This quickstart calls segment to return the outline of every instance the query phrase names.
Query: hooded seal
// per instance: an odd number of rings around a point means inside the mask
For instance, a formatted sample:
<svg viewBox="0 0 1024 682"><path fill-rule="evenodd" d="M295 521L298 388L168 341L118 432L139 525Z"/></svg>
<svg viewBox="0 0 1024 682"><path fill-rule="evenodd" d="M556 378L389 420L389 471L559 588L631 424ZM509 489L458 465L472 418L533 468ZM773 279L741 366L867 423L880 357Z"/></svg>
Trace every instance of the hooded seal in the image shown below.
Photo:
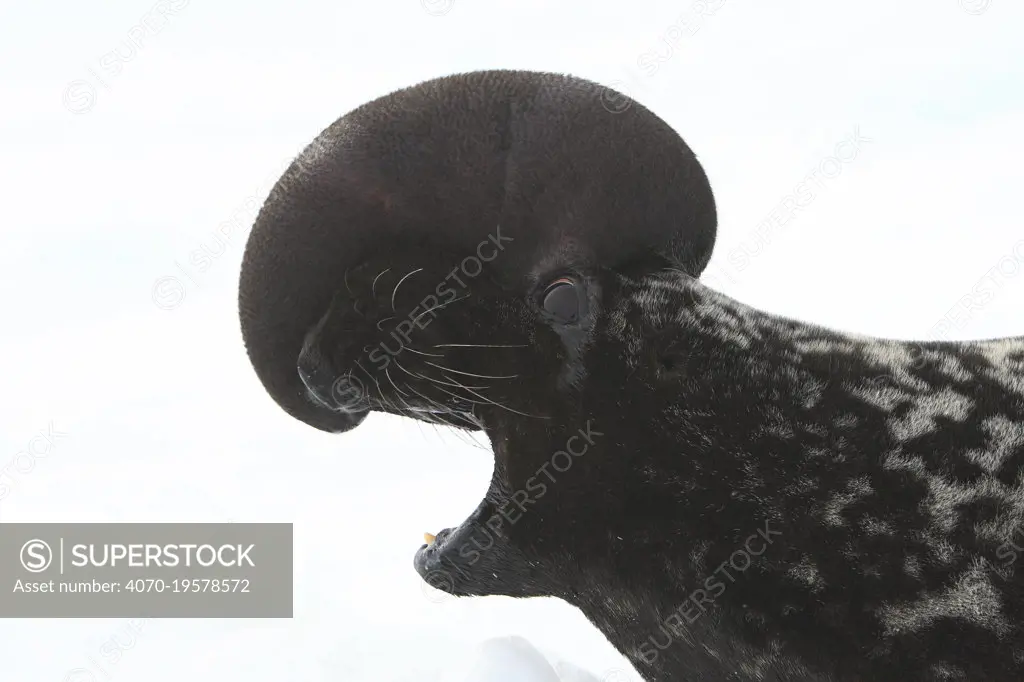
<svg viewBox="0 0 1024 682"><path fill-rule="evenodd" d="M488 492L468 519L425 539L412 562L426 582L457 595L556 596L578 607L649 681L704 680L818 682L1009 682L1024 679L1024 578L1017 574L1024 515L1024 338L967 343L894 341L851 335L756 310L703 286L698 280L714 242L714 203L694 154L661 122L636 104L610 112L596 86L562 76L500 72L440 79L376 101L332 126L303 157L306 168L272 192L247 247L240 294L243 334L257 373L283 409L317 428L345 432L375 410L486 432L495 454Z"/></svg>

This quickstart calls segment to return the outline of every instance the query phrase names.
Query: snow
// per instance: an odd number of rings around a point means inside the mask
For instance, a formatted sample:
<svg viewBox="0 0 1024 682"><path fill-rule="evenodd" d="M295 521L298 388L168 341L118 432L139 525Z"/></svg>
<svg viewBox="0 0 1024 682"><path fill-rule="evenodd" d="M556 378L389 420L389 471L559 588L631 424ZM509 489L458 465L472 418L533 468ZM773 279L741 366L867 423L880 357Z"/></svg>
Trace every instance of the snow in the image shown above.
<svg viewBox="0 0 1024 682"><path fill-rule="evenodd" d="M486 640L476 647L468 657L445 669L438 678L438 682L506 682L510 680L529 680L533 682L600 682L599 678L564 661L551 661L527 640L521 637L505 637Z"/></svg>
<svg viewBox="0 0 1024 682"><path fill-rule="evenodd" d="M496 66L565 71L623 88L679 129L707 167L720 209L721 235L706 280L751 305L844 329L895 337L927 337L945 319L954 339L1021 334L1024 275L1005 276L992 300L979 307L963 297L1022 240L1019 203L1024 137L1024 47L1018 38L1024 8L1011 3L864 0L850 15L808 0L770 7L727 0L697 26L678 2L651 2L641 13L620 2L465 2L345 3L305 0L284 4L166 1L179 9L130 52L123 46L130 31L153 7L152 0L119 0L100 4L19 3L6 9L0 32L0 180L4 208L0 246L0 521L286 521L295 523L295 618L283 620L109 619L0 620L0 682L107 682L205 680L349 682L602 680L640 682L637 673L574 608L553 599L451 599L424 586L411 567L422 533L458 523L474 508L487 485L492 460L485 443L380 414L340 438L315 432L286 417L262 392L241 347L234 306L237 273L247 229L263 197L285 162L335 116L392 89L442 74ZM822 181L814 201L783 226L762 221L856 129L871 140L837 175ZM46 455L14 461L35 433L60 432ZM117 48L124 57L116 74L101 64ZM190 255L208 249L206 268L191 266ZM219 227L230 235L226 246L214 242Z"/></svg>

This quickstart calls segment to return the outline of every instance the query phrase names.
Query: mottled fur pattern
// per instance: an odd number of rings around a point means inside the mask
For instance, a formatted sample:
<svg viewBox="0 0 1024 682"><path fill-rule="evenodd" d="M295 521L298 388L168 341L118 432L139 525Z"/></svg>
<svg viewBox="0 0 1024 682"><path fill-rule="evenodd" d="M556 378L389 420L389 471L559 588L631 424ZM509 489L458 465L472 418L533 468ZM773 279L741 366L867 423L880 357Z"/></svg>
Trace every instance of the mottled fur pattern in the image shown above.
<svg viewBox="0 0 1024 682"><path fill-rule="evenodd" d="M847 335L759 312L671 272L627 284L609 314L605 331L617 346L631 349L625 360L637 372L621 387L631 405L661 405L652 418L620 427L645 436L637 449L663 452L637 487L650 497L667 480L680 481L679 489L624 512L636 519L673 517L679 531L657 554L680 555L700 547L699 561L666 567L666 586L674 571L689 591L705 586L709 568L722 565L762 523L778 534L759 556L736 559L740 566L752 559L735 584L720 575L725 589L697 622L699 650L709 648L707 622L719 615L742 641L780 652L766 671L706 679L883 680L1014 680L1024 678L1024 581L1016 565L1016 539L1024 529L1024 338L967 343L903 342ZM699 674L688 647L676 644L664 650L640 643L638 670L664 665L664 680L679 672ZM650 361L650 339L665 337L659 356L670 361L660 380L635 380ZM593 375L584 393L599 400L597 387L622 377ZM671 630L659 609L658 644ZM797 661L816 675L787 671ZM592 362L596 372L611 365L610 357ZM687 453L674 459L666 454L675 447ZM643 523L622 532L642 534Z"/></svg>

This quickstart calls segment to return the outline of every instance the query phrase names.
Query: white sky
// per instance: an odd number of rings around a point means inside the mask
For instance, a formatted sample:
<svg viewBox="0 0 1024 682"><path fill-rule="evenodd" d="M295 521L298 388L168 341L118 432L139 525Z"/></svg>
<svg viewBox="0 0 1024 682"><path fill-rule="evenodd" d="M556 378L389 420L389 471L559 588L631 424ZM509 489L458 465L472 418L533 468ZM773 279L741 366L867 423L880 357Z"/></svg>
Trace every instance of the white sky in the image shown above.
<svg viewBox="0 0 1024 682"><path fill-rule="evenodd" d="M265 396L248 364L237 329L235 289L244 239L256 209L285 163L325 125L362 102L421 80L454 72L500 67L568 72L622 88L673 125L696 151L711 177L719 207L720 238L707 280L753 306L844 329L883 336L928 338L935 324L1024 238L1019 202L1024 173L1024 6L1004 0L862 0L858 3L707 1L709 16L696 21L688 2L643 3L433 0L376 3L306 0L275 4L166 0L177 12L148 34L131 32L154 4L119 0L99 3L18 3L4 9L0 34L0 286L0 416L0 470L48 423L66 434L29 472L13 472L15 486L0 504L2 521L293 521L296 525L296 617L290 621L153 621L114 666L98 654L101 643L130 626L118 620L0 621L1 678L27 682L64 680L71 669L93 667L73 682L192 679L400 680L428 660L441 661L489 635L519 634L600 674L622 663L579 613L560 603L492 598L436 604L425 598L410 564L422 532L456 524L476 505L490 475L490 455L425 427L376 415L351 434L331 438L292 421ZM870 139L789 225L758 237L757 225L854 130ZM994 300L964 316L951 339L1024 334L1024 273L1004 278ZM238 221L232 242L205 273L177 271L226 219ZM178 276L186 297L171 311L153 304L154 281ZM115 74L103 56L118 49L128 58ZM644 66L656 51L664 58L653 75ZM129 33L142 36L142 47L129 52Z"/></svg>

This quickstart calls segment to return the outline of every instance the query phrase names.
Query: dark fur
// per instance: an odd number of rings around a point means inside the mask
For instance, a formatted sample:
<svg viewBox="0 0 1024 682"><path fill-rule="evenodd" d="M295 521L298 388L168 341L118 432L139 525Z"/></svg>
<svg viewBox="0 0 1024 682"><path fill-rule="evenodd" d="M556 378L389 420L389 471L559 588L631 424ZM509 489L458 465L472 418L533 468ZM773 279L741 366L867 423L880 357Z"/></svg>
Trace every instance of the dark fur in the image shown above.
<svg viewBox="0 0 1024 682"><path fill-rule="evenodd" d="M704 288L673 270L650 275L576 266L592 300L575 337L543 317L532 285L517 295L486 281L442 313L385 364L362 360L359 348L387 338L370 323L358 329L348 301L329 312L316 338L330 368L354 367L372 407L402 414L432 406L475 415L495 447L495 474L477 514L417 554L416 567L429 582L460 595L558 596L578 606L649 680L765 680L910 682L941 679L1001 682L1024 677L1024 585L1014 565L1024 511L1020 471L1024 458L1024 339L974 343L905 343L853 337L761 313ZM422 291L410 279L405 299L404 315ZM538 286L566 270L554 263L534 283ZM442 269L420 271L427 283L444 276ZM390 309L391 280L376 309ZM519 347L448 347L447 342Z"/></svg>
<svg viewBox="0 0 1024 682"><path fill-rule="evenodd" d="M476 513L416 553L415 567L428 582L459 595L557 596L579 607L648 680L851 682L1014 681L1024 679L1024 579L1017 575L1016 546L1024 524L1024 339L971 343L910 343L855 337L756 311L698 284L662 248L615 262L538 237L532 262L495 259L424 317L423 299L451 286L451 269L474 250L445 243L383 243L314 285L328 291L292 348L291 373L302 367L309 404L349 422L374 409L484 430L495 451L493 482ZM587 296L586 314L575 324L560 324L544 313L540 300L546 283L570 273ZM296 268L244 295L251 305L308 304L287 293L307 287ZM473 244L501 221L500 214L487 217ZM702 268L710 252L692 251L691 270ZM410 318L422 323L396 337L395 325ZM273 346L276 340L249 335L247 341ZM256 366L264 377L284 370Z"/></svg>

